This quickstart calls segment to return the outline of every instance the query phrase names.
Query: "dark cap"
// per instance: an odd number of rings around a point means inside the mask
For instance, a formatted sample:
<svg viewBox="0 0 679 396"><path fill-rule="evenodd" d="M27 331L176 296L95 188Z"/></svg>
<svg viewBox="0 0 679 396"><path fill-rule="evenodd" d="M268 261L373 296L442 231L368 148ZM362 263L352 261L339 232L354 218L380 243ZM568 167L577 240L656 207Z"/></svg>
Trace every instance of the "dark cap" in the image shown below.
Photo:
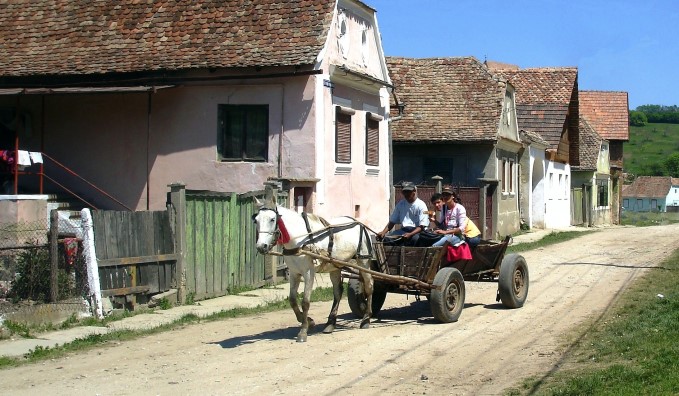
<svg viewBox="0 0 679 396"><path fill-rule="evenodd" d="M451 195L453 194L453 190L452 187L448 186L444 186L446 187L443 187L441 193L443 194L447 194Z"/></svg>
<svg viewBox="0 0 679 396"><path fill-rule="evenodd" d="M417 191L417 189L414 183L410 182L403 182L402 185L402 191Z"/></svg>

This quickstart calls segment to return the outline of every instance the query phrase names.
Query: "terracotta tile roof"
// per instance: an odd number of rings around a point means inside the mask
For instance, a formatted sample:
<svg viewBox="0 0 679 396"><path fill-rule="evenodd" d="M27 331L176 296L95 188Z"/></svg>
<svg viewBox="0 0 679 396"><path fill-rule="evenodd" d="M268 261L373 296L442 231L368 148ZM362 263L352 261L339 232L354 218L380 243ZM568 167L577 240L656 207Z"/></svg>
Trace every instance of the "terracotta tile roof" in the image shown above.
<svg viewBox="0 0 679 396"><path fill-rule="evenodd" d="M581 115L579 128L580 132L580 148L579 152L580 162L578 166L573 166L572 169L586 171L597 171L597 165L603 139L594 129L589 122Z"/></svg>
<svg viewBox="0 0 679 396"><path fill-rule="evenodd" d="M555 149L557 148L563 131L566 118L568 111L568 106L553 104L517 104L517 120L519 128L535 132L540 134L548 144L550 148Z"/></svg>
<svg viewBox="0 0 679 396"><path fill-rule="evenodd" d="M557 149L567 119L568 111L573 91L577 89L577 68L573 67L545 68L531 68L519 69L513 66L507 67L495 62L487 62L490 70L507 78L515 88L515 98L517 105L517 117L519 128L533 131L538 133L550 144L550 148Z"/></svg>
<svg viewBox="0 0 679 396"><path fill-rule="evenodd" d="M580 113L586 116L589 121L601 136L609 140L618 140L629 141L629 121L628 117L629 111L627 92L607 91L579 91L579 97Z"/></svg>
<svg viewBox="0 0 679 396"><path fill-rule="evenodd" d="M400 120L392 122L393 141L405 142L464 141L472 142L497 140L497 135L504 98L505 82L492 75L483 64L473 57L439 58L420 59L387 57L387 65L399 102L405 104L405 112Z"/></svg>
<svg viewBox="0 0 679 396"><path fill-rule="evenodd" d="M678 186L679 184L679 178L672 178L672 185L674 186Z"/></svg>
<svg viewBox="0 0 679 396"><path fill-rule="evenodd" d="M67 75L182 69L313 64L325 43L333 15L335 0L301 0L293 2L282 0L251 0L151 1L129 0L107 1L75 0L71 1L47 0L12 0L0 6L0 76L25 76L50 74Z"/></svg>
<svg viewBox="0 0 679 396"><path fill-rule="evenodd" d="M670 190L672 183L672 178L668 176L639 176L634 181L634 182L623 189L623 197L642 198L662 198L667 196Z"/></svg>

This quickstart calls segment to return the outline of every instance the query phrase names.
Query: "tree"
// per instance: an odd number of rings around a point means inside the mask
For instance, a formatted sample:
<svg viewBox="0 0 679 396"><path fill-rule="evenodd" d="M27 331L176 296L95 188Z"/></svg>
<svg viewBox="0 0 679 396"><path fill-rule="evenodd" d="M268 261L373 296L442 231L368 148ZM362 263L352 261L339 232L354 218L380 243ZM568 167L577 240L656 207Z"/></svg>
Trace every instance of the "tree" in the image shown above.
<svg viewBox="0 0 679 396"><path fill-rule="evenodd" d="M668 175L674 177L679 177L679 153L674 153L666 158L663 164L666 170Z"/></svg>
<svg viewBox="0 0 679 396"><path fill-rule="evenodd" d="M645 126L648 122L648 120L646 114L640 111L630 111L630 125L635 126Z"/></svg>

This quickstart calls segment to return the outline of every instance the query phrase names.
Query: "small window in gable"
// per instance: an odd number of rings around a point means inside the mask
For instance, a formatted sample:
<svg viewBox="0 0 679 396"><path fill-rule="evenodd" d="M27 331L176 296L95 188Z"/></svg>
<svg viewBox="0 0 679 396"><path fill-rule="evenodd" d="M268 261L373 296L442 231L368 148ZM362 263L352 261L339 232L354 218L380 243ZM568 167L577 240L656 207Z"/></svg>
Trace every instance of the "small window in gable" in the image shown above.
<svg viewBox="0 0 679 396"><path fill-rule="evenodd" d="M375 166L379 166L379 120L375 119L370 113L366 113L366 165Z"/></svg>
<svg viewBox="0 0 679 396"><path fill-rule="evenodd" d="M508 100L508 98L506 98L505 109L505 124L508 126L512 125L511 124L511 104Z"/></svg>
<svg viewBox="0 0 679 396"><path fill-rule="evenodd" d="M339 50L341 54L346 59L348 55L350 41L349 40L348 24L346 15L344 13L340 13L338 20L338 44Z"/></svg>
<svg viewBox="0 0 679 396"><path fill-rule="evenodd" d="M335 140L335 154L336 156L335 161L339 163L351 163L351 124L353 111L347 111L336 105L336 120L335 127L336 131Z"/></svg>
<svg viewBox="0 0 679 396"><path fill-rule="evenodd" d="M369 50L367 36L367 28L362 29L362 45L361 52L363 64L365 66L367 66L368 62L369 54Z"/></svg>

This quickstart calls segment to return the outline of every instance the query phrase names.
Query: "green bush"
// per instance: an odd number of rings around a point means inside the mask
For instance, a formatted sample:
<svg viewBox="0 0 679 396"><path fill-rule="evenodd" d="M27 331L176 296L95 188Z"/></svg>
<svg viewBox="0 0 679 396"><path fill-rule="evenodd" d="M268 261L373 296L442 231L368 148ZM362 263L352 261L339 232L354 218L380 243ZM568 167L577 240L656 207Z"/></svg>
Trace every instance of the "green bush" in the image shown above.
<svg viewBox="0 0 679 396"><path fill-rule="evenodd" d="M23 249L17 256L17 265L16 269L17 275L8 294L8 296L14 300L29 300L47 302L50 300L51 281L51 264L49 251L45 248L36 248ZM59 291L58 298L61 299L71 296L74 292L74 285L70 276L60 269L57 275L58 289Z"/></svg>

